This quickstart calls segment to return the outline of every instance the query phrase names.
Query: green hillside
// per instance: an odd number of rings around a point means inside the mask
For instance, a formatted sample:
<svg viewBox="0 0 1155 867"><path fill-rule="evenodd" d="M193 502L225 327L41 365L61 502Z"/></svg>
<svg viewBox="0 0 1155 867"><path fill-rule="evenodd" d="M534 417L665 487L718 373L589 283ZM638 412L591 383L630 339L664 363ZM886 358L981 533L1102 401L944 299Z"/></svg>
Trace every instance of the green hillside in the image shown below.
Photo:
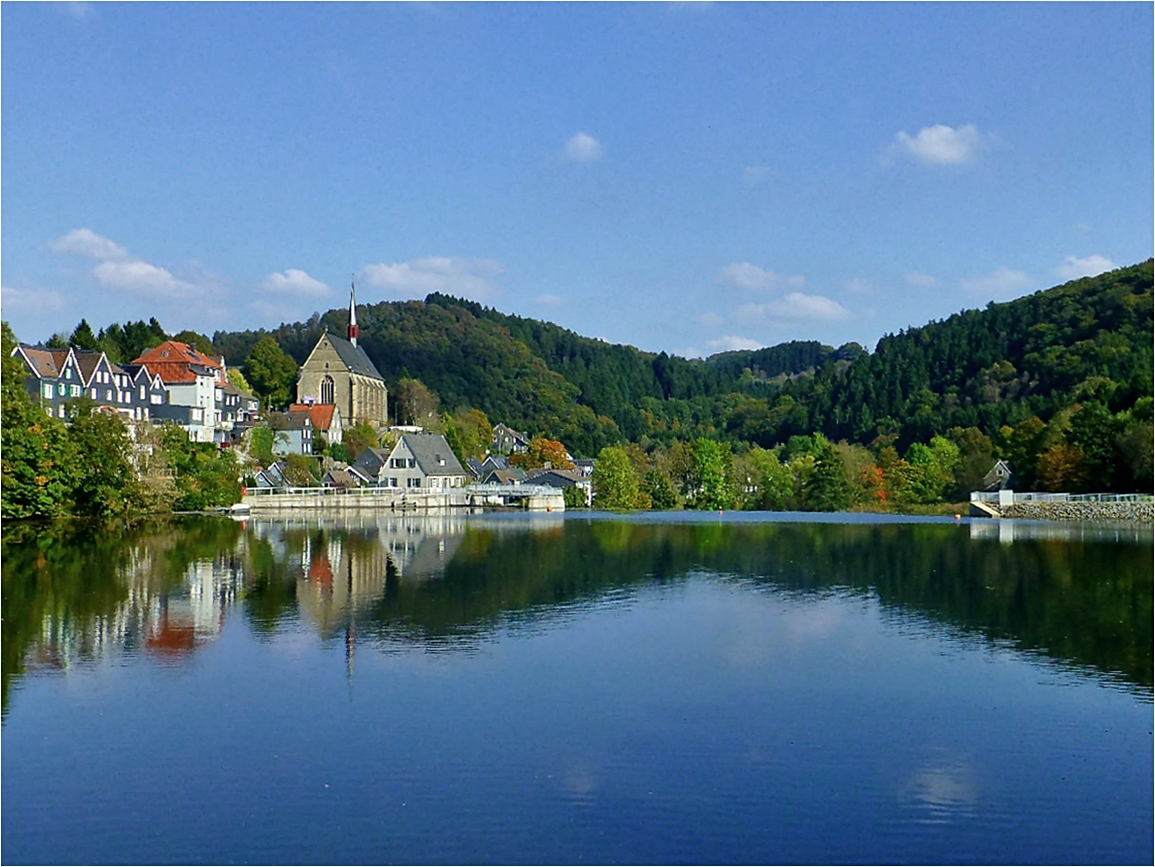
<svg viewBox="0 0 1155 867"><path fill-rule="evenodd" d="M1074 282L881 338L873 354L852 343L837 349L814 342L796 341L752 351L722 353L705 360L690 360L587 338L551 323L504 314L473 302L433 293L422 302L384 302L362 308L360 341L392 387L403 377L417 378L439 395L443 407L473 406L483 410L491 419L564 440L577 454L593 454L606 444L622 440L666 445L702 436L770 447L797 435L820 432L833 440L869 443L881 434L895 434L902 447L954 428L976 428L989 436L1035 415L1045 423L1080 401L1095 400L1117 414L1152 394L1152 261ZM300 364L324 328L343 333L347 313L335 309L307 322L284 325L272 331L218 332L212 340L216 350L237 363L268 333Z"/></svg>

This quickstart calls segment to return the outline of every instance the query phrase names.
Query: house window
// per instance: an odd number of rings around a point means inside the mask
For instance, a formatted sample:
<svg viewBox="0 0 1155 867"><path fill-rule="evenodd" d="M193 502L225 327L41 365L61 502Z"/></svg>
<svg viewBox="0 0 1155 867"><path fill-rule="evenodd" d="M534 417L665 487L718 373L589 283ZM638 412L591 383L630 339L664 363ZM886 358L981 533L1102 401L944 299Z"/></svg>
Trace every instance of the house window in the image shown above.
<svg viewBox="0 0 1155 867"><path fill-rule="evenodd" d="M66 392L66 386L62 383L58 383L57 389L59 396L64 396Z"/></svg>
<svg viewBox="0 0 1155 867"><path fill-rule="evenodd" d="M408 468L413 469L411 468L416 468L416 462L415 458L408 458Z"/></svg>
<svg viewBox="0 0 1155 867"><path fill-rule="evenodd" d="M330 376L326 375L321 382L320 391L320 402L323 404L334 404L335 388L334 381Z"/></svg>
<svg viewBox="0 0 1155 867"><path fill-rule="evenodd" d="M95 388L90 388L90 395L93 400L96 400L98 396L98 390Z"/></svg>
<svg viewBox="0 0 1155 867"><path fill-rule="evenodd" d="M65 418L66 413L64 404L58 407L58 415L61 419Z"/></svg>
<svg viewBox="0 0 1155 867"><path fill-rule="evenodd" d="M53 395L53 385L50 383L43 383L42 386L42 393L45 398L51 398Z"/></svg>
<svg viewBox="0 0 1155 867"><path fill-rule="evenodd" d="M82 389L77 385L71 385L70 388L70 393L72 397L77 397L82 393Z"/></svg>
<svg viewBox="0 0 1155 867"><path fill-rule="evenodd" d="M397 477L390 477L388 480L388 487L392 487L394 488L399 487L399 481Z"/></svg>
<svg viewBox="0 0 1155 867"><path fill-rule="evenodd" d="M67 379L71 379L71 375L72 373L71 368L69 368L65 370L65 378Z"/></svg>
<svg viewBox="0 0 1155 867"><path fill-rule="evenodd" d="M145 397L146 388L144 385L140 385L139 390L139 396L142 401Z"/></svg>
<svg viewBox="0 0 1155 867"><path fill-rule="evenodd" d="M113 400L113 390L109 389L106 392L106 400L111 401Z"/></svg>
<svg viewBox="0 0 1155 867"><path fill-rule="evenodd" d="M407 480L407 487L417 488L421 487L421 478L411 478Z"/></svg>

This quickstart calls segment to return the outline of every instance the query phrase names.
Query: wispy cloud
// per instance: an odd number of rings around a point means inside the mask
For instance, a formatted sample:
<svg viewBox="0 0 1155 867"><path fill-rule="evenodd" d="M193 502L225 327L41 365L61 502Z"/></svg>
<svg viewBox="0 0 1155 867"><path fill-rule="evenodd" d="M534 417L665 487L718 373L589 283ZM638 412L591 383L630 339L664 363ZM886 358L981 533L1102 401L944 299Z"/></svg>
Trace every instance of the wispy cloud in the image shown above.
<svg viewBox="0 0 1155 867"><path fill-rule="evenodd" d="M756 340L750 338L739 336L724 336L717 339L708 341L706 345L711 349L717 352L721 352L741 350L753 350L762 348L763 344Z"/></svg>
<svg viewBox="0 0 1155 867"><path fill-rule="evenodd" d="M1003 267L981 277L960 280L959 284L964 291L971 295L997 301L1008 300L1024 293L1028 290L1035 288L1035 281L1023 271Z"/></svg>
<svg viewBox="0 0 1155 867"><path fill-rule="evenodd" d="M95 14L94 5L90 2L68 2L61 4L73 19L82 20L86 19Z"/></svg>
<svg viewBox="0 0 1155 867"><path fill-rule="evenodd" d="M498 287L489 279L505 272L504 264L494 260L451 257L427 257L399 263L366 265L361 271L361 279L371 287L388 291L399 297L421 298L433 291L485 301L499 294Z"/></svg>
<svg viewBox="0 0 1155 867"><path fill-rule="evenodd" d="M176 278L166 269L138 260L128 261L105 261L93 268L93 274L102 287L115 291L121 291L139 295L160 298L190 297L195 287L191 284Z"/></svg>
<svg viewBox="0 0 1155 867"><path fill-rule="evenodd" d="M109 260L128 259L128 253L125 248L87 228L78 228L51 242L50 249L55 253L63 255L75 255L100 261Z"/></svg>
<svg viewBox="0 0 1155 867"><path fill-rule="evenodd" d="M973 161L985 144L984 138L974 125L966 125L955 128L941 124L923 128L913 136L901 130L896 137L895 146L909 153L923 163L938 165L963 164Z"/></svg>
<svg viewBox="0 0 1155 867"><path fill-rule="evenodd" d="M702 325L709 327L716 327L722 325L725 321L723 317L712 311L708 311L693 317L694 321Z"/></svg>
<svg viewBox="0 0 1155 867"><path fill-rule="evenodd" d="M549 294L543 294L535 299L536 303L547 306L556 307L564 306L567 302L567 300L560 296Z"/></svg>
<svg viewBox="0 0 1155 867"><path fill-rule="evenodd" d="M749 290L769 290L783 288L802 288L806 282L802 275L786 277L779 275L772 270L762 268L747 261L729 264L721 269L717 278L720 282Z"/></svg>
<svg viewBox="0 0 1155 867"><path fill-rule="evenodd" d="M852 294L857 295L865 295L873 293L874 287L868 280L860 276L856 276L845 283L846 290Z"/></svg>
<svg viewBox="0 0 1155 867"><path fill-rule="evenodd" d="M1114 262L1100 255L1095 254L1084 258L1078 258L1074 256L1068 256L1062 264L1052 270L1053 274L1060 279L1068 281L1086 277L1096 276L1105 272L1119 268Z"/></svg>
<svg viewBox="0 0 1155 867"><path fill-rule="evenodd" d="M63 295L55 290L37 289L28 289L6 286L2 286L0 290L0 301L6 311L40 313L57 311L63 309L65 305L65 299Z"/></svg>
<svg viewBox="0 0 1155 867"><path fill-rule="evenodd" d="M601 143L595 138L584 132L579 132L566 141L564 150L566 158L575 162L586 162L598 159L603 155L604 149Z"/></svg>
<svg viewBox="0 0 1155 867"><path fill-rule="evenodd" d="M911 272L906 275L906 282L913 286L921 288L935 288L941 286L941 281L933 276L918 272Z"/></svg>
<svg viewBox="0 0 1155 867"><path fill-rule="evenodd" d="M825 296L792 292L781 298L762 304L749 304L741 306L736 313L736 319L747 321L755 321L769 318L795 320L839 321L849 319L852 315L850 311L835 301Z"/></svg>
<svg viewBox="0 0 1155 867"><path fill-rule="evenodd" d="M268 292L284 295L306 298L319 298L331 294L332 290L324 283L312 277L303 270L290 268L281 273L272 273L261 283L261 288Z"/></svg>

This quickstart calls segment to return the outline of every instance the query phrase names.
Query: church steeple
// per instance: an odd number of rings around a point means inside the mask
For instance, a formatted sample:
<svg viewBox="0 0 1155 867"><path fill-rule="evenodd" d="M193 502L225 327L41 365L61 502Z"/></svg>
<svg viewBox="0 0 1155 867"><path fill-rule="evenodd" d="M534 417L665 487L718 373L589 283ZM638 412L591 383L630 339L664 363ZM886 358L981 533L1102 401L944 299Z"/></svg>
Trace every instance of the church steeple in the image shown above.
<svg viewBox="0 0 1155 867"><path fill-rule="evenodd" d="M355 285L351 280L351 289L349 311L349 323L347 331L348 340L355 348L357 344L358 328L356 319L355 302Z"/></svg>

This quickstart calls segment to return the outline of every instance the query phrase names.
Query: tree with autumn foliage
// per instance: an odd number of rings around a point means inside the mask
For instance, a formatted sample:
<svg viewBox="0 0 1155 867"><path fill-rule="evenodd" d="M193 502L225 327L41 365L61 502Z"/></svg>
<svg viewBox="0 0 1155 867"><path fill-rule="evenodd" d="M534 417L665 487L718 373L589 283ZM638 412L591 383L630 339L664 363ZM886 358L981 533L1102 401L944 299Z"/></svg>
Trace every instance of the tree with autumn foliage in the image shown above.
<svg viewBox="0 0 1155 867"><path fill-rule="evenodd" d="M566 447L559 441L537 436L530 442L526 452L512 455L509 460L511 466L526 470L548 466L553 469L574 470L575 466L569 457Z"/></svg>

